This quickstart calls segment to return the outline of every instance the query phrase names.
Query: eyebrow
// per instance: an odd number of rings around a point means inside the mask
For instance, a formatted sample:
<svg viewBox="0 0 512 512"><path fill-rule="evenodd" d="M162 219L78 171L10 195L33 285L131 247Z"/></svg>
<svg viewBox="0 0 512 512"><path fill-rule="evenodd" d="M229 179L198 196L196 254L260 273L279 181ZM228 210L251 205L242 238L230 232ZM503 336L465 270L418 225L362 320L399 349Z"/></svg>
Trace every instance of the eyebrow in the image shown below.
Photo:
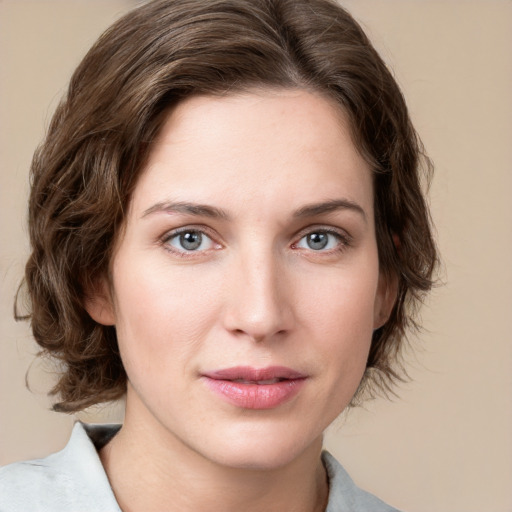
<svg viewBox="0 0 512 512"><path fill-rule="evenodd" d="M142 218L157 212L173 214L174 213L228 220L232 217L226 211L220 208L207 205L188 202L167 202L163 201L155 204L143 212ZM312 217L340 210L351 210L361 215L366 223L367 217L363 208L355 202L345 199L335 199L328 201L306 205L300 208L293 213L293 217L300 218Z"/></svg>
<svg viewBox="0 0 512 512"><path fill-rule="evenodd" d="M293 216L296 218L312 217L340 210L351 210L361 215L366 223L367 221L367 216L365 210L360 205L353 201L346 199L336 199L327 201L303 206L295 212Z"/></svg>
<svg viewBox="0 0 512 512"><path fill-rule="evenodd" d="M173 213L184 214L214 218L229 219L230 217L226 211L219 208L208 205L199 204L187 202L159 202L149 208L143 212L142 217L143 218L155 212L167 213L171 214Z"/></svg>

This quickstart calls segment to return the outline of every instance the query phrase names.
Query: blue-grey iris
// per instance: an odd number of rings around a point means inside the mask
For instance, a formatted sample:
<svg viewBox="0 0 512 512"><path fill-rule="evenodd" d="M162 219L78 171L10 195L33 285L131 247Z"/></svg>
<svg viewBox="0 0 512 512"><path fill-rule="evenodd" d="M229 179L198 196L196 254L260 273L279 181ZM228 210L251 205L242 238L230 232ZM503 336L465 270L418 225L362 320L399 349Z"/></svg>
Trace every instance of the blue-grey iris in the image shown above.
<svg viewBox="0 0 512 512"><path fill-rule="evenodd" d="M197 231L189 231L184 233L180 234L179 238L181 246L186 250L190 250L190 251L198 249L202 243L202 234Z"/></svg>
<svg viewBox="0 0 512 512"><path fill-rule="evenodd" d="M307 243L308 247L314 250L319 250L323 249L327 246L328 242L328 233L312 233L307 236Z"/></svg>

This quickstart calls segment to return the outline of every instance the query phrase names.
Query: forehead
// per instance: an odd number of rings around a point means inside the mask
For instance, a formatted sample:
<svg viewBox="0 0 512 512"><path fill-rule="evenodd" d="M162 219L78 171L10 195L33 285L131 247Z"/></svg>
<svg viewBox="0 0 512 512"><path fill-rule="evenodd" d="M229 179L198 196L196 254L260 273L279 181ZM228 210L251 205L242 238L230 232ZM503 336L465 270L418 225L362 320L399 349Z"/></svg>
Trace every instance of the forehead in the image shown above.
<svg viewBox="0 0 512 512"><path fill-rule="evenodd" d="M368 166L354 145L348 121L341 109L334 101L319 94L299 89L281 90L257 90L219 97L207 96L192 97L178 104L168 115L153 146L134 193L132 206L138 211L166 198L176 201L199 201L203 203L227 203L235 208L246 209L251 205L261 208L280 202L299 209L302 203L327 200L340 196L358 202L371 211L373 199L372 178Z"/></svg>

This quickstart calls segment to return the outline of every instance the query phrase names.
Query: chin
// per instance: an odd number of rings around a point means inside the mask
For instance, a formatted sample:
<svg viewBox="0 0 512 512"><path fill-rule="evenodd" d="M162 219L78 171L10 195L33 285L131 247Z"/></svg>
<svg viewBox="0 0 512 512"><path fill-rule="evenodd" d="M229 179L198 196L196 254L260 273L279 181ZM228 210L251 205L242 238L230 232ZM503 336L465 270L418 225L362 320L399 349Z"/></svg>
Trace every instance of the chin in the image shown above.
<svg viewBox="0 0 512 512"><path fill-rule="evenodd" d="M322 434L316 436L312 441L310 437L294 436L288 429L281 432L277 428L268 432L230 432L215 444L210 445L218 448L212 453L209 458L224 466L240 469L269 471L281 468L290 464L309 451L313 457L316 452L320 456L322 445Z"/></svg>

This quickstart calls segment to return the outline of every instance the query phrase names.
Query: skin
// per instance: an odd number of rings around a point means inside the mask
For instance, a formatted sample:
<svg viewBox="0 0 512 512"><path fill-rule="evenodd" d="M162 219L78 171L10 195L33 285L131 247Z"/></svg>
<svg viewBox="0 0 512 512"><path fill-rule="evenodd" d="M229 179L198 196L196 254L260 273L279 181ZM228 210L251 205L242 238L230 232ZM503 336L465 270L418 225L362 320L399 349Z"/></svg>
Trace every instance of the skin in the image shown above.
<svg viewBox="0 0 512 512"><path fill-rule="evenodd" d="M386 322L395 297L394 288L380 273L375 232L371 170L353 145L346 120L338 108L323 96L303 90L257 90L223 97L195 97L182 102L169 114L133 194L122 238L118 241L111 267L111 286L101 282L86 306L91 316L101 324L116 326L121 355L128 377L125 424L119 433L100 453L118 501L124 511L179 510L276 510L311 511L325 509L328 491L325 472L320 460L323 431L351 401L364 372L373 330ZM298 393L283 404L265 411L235 407L204 385L203 372L239 366L263 368L273 365L286 366L307 376ZM182 229L202 236L199 248L187 251L176 231ZM311 247L310 234L320 235L329 243L323 248ZM189 205L208 205L206 210Z"/></svg>

